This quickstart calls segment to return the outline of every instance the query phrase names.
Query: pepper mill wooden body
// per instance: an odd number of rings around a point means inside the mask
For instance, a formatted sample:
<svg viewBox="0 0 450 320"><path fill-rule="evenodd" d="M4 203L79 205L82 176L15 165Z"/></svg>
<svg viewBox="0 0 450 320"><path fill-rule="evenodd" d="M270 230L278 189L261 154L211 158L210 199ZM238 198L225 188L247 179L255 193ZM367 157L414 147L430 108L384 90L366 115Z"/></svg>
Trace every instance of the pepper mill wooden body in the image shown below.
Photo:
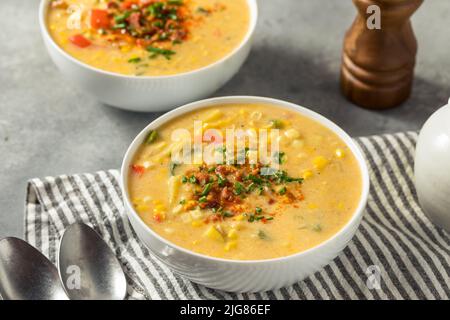
<svg viewBox="0 0 450 320"><path fill-rule="evenodd" d="M424 0L353 0L358 10L358 15L346 35L344 43L343 56L341 71L341 86L343 93L349 100L362 107L373 109L382 109L397 106L409 97L413 81L415 60L417 49L417 44L410 21L410 17ZM368 14L366 9L373 4L380 8L381 29L369 29L367 25Z"/></svg>

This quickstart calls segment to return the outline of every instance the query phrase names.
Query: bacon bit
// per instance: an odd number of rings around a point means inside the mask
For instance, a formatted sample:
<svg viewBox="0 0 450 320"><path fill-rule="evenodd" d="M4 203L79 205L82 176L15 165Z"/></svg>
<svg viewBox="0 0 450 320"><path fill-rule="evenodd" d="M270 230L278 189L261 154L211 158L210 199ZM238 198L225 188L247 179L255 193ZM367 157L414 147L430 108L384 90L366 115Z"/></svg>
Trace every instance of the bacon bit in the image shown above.
<svg viewBox="0 0 450 320"><path fill-rule="evenodd" d="M159 214L154 214L153 217L156 222L161 223L163 220L161 215Z"/></svg>
<svg viewBox="0 0 450 320"><path fill-rule="evenodd" d="M145 167L144 167L140 165L132 165L131 167L134 173L138 174L139 175L143 175L141 174L145 173Z"/></svg>
<svg viewBox="0 0 450 320"><path fill-rule="evenodd" d="M139 12L135 12L130 15L129 20L130 24L133 28L137 29L141 28L139 19L140 21L141 14Z"/></svg>
<svg viewBox="0 0 450 320"><path fill-rule="evenodd" d="M107 8L110 9L115 9L119 7L118 3L114 2L115 1L110 1L109 3L108 1Z"/></svg>
<svg viewBox="0 0 450 320"><path fill-rule="evenodd" d="M272 205L273 204L276 202L273 198L269 198L268 200L268 204Z"/></svg>
<svg viewBox="0 0 450 320"><path fill-rule="evenodd" d="M198 172L194 175L197 180L202 185L206 184L209 180L209 175L206 173L202 172Z"/></svg>

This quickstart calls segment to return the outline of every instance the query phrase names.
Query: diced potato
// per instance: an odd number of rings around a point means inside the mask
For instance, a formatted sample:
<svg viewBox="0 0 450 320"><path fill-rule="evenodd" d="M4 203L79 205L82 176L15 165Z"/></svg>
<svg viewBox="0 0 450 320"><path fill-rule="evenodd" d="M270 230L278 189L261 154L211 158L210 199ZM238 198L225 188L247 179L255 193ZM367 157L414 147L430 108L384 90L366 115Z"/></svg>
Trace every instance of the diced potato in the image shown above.
<svg viewBox="0 0 450 320"><path fill-rule="evenodd" d="M184 207L180 204L179 204L172 209L172 213L176 214L180 214L178 213L182 212L183 208Z"/></svg>
<svg viewBox="0 0 450 320"><path fill-rule="evenodd" d="M194 210L190 212L192 219L197 220L202 219L204 217L204 213L199 209L195 209L197 210Z"/></svg>
<svg viewBox="0 0 450 320"><path fill-rule="evenodd" d="M172 228L166 228L165 227L164 232L168 234L173 234L175 230Z"/></svg>
<svg viewBox="0 0 450 320"><path fill-rule="evenodd" d="M152 198L149 196L145 196L142 200L143 202L147 204L151 202Z"/></svg>
<svg viewBox="0 0 450 320"><path fill-rule="evenodd" d="M294 139L292 142L292 146L296 148L302 148L304 145L304 140L298 139Z"/></svg>
<svg viewBox="0 0 450 320"><path fill-rule="evenodd" d="M293 128L289 129L284 132L284 134L288 139L296 139L300 137L300 132L297 130Z"/></svg>
<svg viewBox="0 0 450 320"><path fill-rule="evenodd" d="M231 241L227 243L226 242L225 248L224 246L225 251L229 251L236 248L237 246L237 241Z"/></svg>
<svg viewBox="0 0 450 320"><path fill-rule="evenodd" d="M191 215L188 213L184 213L186 214L182 214L180 217L183 223L190 223L192 220Z"/></svg>
<svg viewBox="0 0 450 320"><path fill-rule="evenodd" d="M210 239L217 241L224 241L223 235L219 232L215 226L210 226L212 227L209 227L207 231L206 231L204 235Z"/></svg>
<svg viewBox="0 0 450 320"><path fill-rule="evenodd" d="M325 157L321 156L318 156L313 159L313 164L315 168L315 169L320 170L324 169L328 164L329 162Z"/></svg>

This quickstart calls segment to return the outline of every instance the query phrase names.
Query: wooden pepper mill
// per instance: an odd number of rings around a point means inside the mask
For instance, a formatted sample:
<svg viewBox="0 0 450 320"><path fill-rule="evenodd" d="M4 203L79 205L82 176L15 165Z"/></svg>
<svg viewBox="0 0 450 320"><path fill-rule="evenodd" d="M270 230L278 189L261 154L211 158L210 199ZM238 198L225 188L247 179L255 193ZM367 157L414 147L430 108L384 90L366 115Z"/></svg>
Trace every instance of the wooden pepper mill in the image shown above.
<svg viewBox="0 0 450 320"><path fill-rule="evenodd" d="M346 35L344 42L342 67L341 72L341 87L344 94L349 100L362 107L374 109L382 109L397 106L409 97L413 80L415 60L417 49L417 44L410 21L410 17L420 6L423 0L353 0L358 10L358 15ZM378 5L380 16L380 29L369 29L367 21L371 15L367 10L370 5ZM369 11L377 9L370 6Z"/></svg>

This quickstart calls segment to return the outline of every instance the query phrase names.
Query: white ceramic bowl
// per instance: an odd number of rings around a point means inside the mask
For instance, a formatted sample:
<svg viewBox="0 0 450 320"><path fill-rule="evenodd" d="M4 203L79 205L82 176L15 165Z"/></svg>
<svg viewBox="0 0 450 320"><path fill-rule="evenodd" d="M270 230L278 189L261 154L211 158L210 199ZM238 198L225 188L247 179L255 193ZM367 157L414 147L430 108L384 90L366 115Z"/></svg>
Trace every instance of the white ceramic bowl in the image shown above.
<svg viewBox="0 0 450 320"><path fill-rule="evenodd" d="M154 255L176 272L197 283L213 288L236 292L254 292L275 289L292 284L307 277L327 264L341 252L355 233L360 223L367 200L369 188L369 180L368 171L365 160L359 148L345 132L332 122L320 115L310 110L288 102L268 98L244 97L225 97L209 99L188 104L165 114L151 123L134 139L126 153L121 168L121 184L125 205L129 219L137 235L146 245ZM317 246L305 251L285 257L266 260L241 261L216 258L196 253L176 245L157 234L143 222L133 208L128 194L128 174L133 157L151 129L155 129L167 122L179 116L195 110L210 106L231 103L263 103L277 106L292 110L317 121L334 132L346 143L357 159L362 175L362 193L357 208L349 222L334 236Z"/></svg>
<svg viewBox="0 0 450 320"><path fill-rule="evenodd" d="M256 0L247 0L250 10L250 24L247 34L239 46L222 59L207 66L193 71L167 76L127 76L98 69L88 65L76 59L59 47L52 39L47 29L46 18L48 7L50 0L41 0L39 11L39 20L41 32L46 46L53 61L64 75L73 82L100 101L106 104L120 108L134 111L149 112L167 110L177 106L209 96L227 82L240 68L250 52L253 34L256 26L258 12Z"/></svg>

